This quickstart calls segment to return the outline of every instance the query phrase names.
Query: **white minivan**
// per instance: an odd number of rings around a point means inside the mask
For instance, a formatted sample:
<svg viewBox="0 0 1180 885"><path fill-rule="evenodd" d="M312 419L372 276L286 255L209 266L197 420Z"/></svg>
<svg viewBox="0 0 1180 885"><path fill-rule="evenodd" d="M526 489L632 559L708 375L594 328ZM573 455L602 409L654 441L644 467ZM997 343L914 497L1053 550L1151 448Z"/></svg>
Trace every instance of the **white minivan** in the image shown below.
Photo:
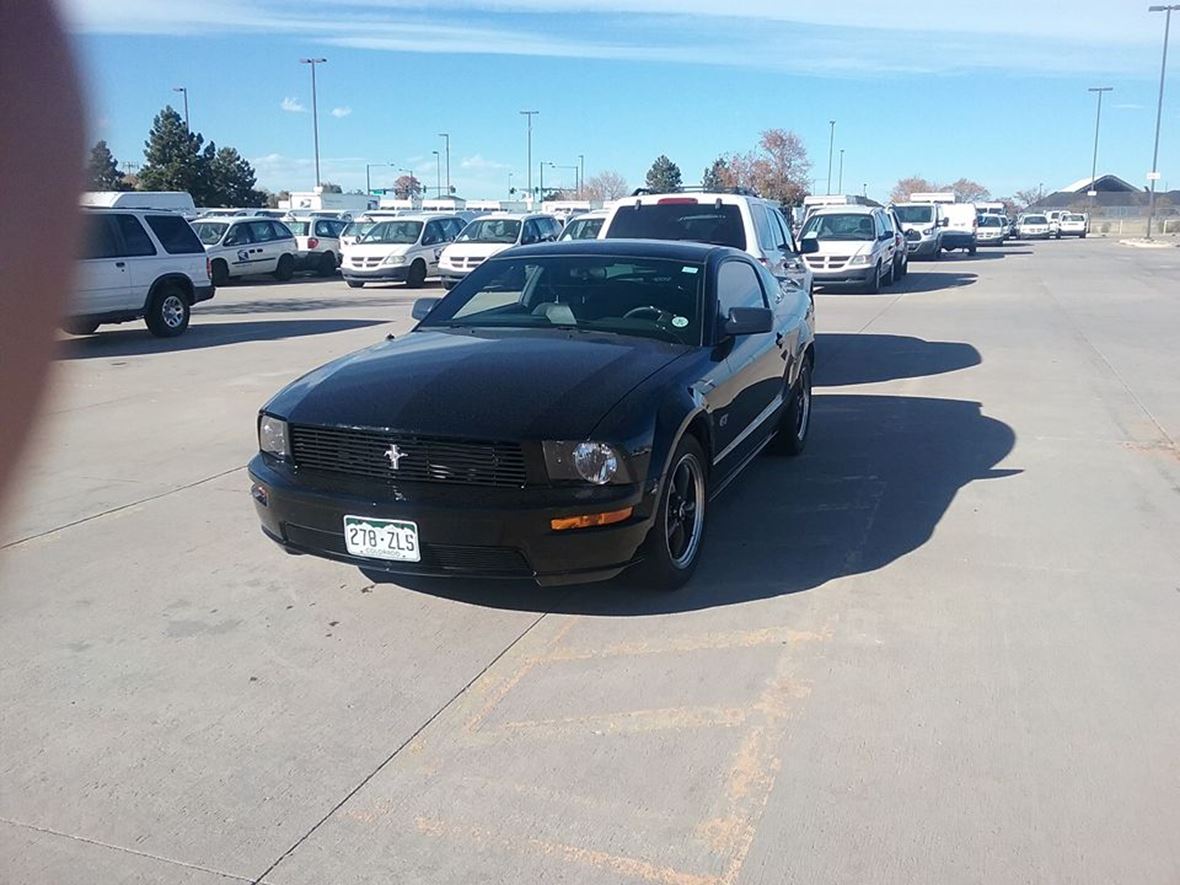
<svg viewBox="0 0 1180 885"><path fill-rule="evenodd" d="M898 244L896 235L883 208L857 205L819 207L809 215L801 231L801 242L817 241L818 249L804 256L814 275L815 281L819 285L852 284L869 293L875 293L894 282Z"/></svg>
<svg viewBox="0 0 1180 885"><path fill-rule="evenodd" d="M281 221L262 217L233 217L229 218L197 219L191 226L203 244L210 263L212 279L215 285L222 285L231 278L252 275L269 274L279 281L290 280L296 268L298 247L293 232Z"/></svg>
<svg viewBox="0 0 1180 885"><path fill-rule="evenodd" d="M557 240L562 230L560 222L553 216L544 214L497 213L473 220L462 231L453 243L443 250L439 263L439 275L445 288L450 289L473 269L489 258L516 245L526 245Z"/></svg>
<svg viewBox="0 0 1180 885"><path fill-rule="evenodd" d="M343 246L341 273L349 287L360 288L367 282L405 282L407 287L414 288L422 286L426 278L436 273L445 247L454 240L464 226L461 219L454 215L420 214L379 220L353 243Z"/></svg>
<svg viewBox="0 0 1180 885"><path fill-rule="evenodd" d="M62 328L76 335L91 335L101 324L144 319L150 332L159 337L175 337L187 330L192 304L214 297L205 250L187 221L179 214L167 211L132 209L121 210L93 209L84 212L86 236L77 282Z"/></svg>

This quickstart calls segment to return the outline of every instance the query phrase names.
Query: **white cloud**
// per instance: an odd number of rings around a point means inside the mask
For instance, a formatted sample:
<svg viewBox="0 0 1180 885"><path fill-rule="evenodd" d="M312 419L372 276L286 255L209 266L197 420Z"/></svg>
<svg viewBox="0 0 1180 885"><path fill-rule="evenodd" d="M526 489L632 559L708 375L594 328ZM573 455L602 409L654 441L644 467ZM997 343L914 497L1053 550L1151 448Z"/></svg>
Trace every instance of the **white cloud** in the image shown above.
<svg viewBox="0 0 1180 885"><path fill-rule="evenodd" d="M1143 110L1144 106L1140 104L1130 103L1117 103L1112 106L1116 109L1131 110Z"/></svg>
<svg viewBox="0 0 1180 885"><path fill-rule="evenodd" d="M303 113L308 110L299 100L293 97L285 97L279 105L283 111L295 113Z"/></svg>
<svg viewBox="0 0 1180 885"><path fill-rule="evenodd" d="M470 157L463 158L460 163L460 168L478 171L501 171L513 168L511 164L502 163L485 159L482 155L478 153Z"/></svg>
<svg viewBox="0 0 1180 885"><path fill-rule="evenodd" d="M336 107L331 110L331 115L336 118L343 118L349 116L352 112L352 107L344 106L342 107Z"/></svg>

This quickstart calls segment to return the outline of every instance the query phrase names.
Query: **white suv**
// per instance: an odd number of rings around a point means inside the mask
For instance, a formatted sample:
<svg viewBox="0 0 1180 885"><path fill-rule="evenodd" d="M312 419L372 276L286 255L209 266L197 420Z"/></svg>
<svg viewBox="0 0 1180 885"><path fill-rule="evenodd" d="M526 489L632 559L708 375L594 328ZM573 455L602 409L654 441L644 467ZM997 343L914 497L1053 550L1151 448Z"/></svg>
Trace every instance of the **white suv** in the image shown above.
<svg viewBox="0 0 1180 885"><path fill-rule="evenodd" d="M1065 213L1060 219L1058 233L1058 238L1065 236L1076 236L1080 238L1085 238L1087 233L1088 220L1086 215L1081 213Z"/></svg>
<svg viewBox="0 0 1180 885"><path fill-rule="evenodd" d="M405 282L407 287L414 288L422 286L427 277L437 274L440 255L464 227L462 220L454 215L421 214L388 218L378 221L352 244L344 246L341 273L349 287L360 288L367 282Z"/></svg>
<svg viewBox="0 0 1180 885"><path fill-rule="evenodd" d="M280 281L290 280L296 268L297 243L293 234L282 222L274 219L250 216L216 219L198 219L192 225L210 260L210 274L215 285L222 285L232 277L265 274L270 274Z"/></svg>
<svg viewBox="0 0 1180 885"><path fill-rule="evenodd" d="M600 239L631 238L670 240L689 240L732 247L748 253L779 278L810 293L814 275L801 257L804 251L797 242L778 204L748 192L717 192L652 194L639 190L634 196L618 200L604 224Z"/></svg>
<svg viewBox="0 0 1180 885"><path fill-rule="evenodd" d="M188 327L191 305L214 297L206 254L188 222L179 214L161 210L86 209L85 214L87 236L79 271L79 279L62 328L75 335L92 334L100 324L125 322L143 317L150 332L160 338L181 335Z"/></svg>
<svg viewBox="0 0 1180 885"><path fill-rule="evenodd" d="M294 233L297 245L296 268L304 270L311 270L324 277L335 275L342 254L341 235L349 223L341 219L311 216L313 217L285 217L282 222Z"/></svg>
<svg viewBox="0 0 1180 885"><path fill-rule="evenodd" d="M496 213L473 220L463 229L454 242L443 250L439 263L439 274L445 288L449 289L485 260L516 245L526 245L557 240L561 233L561 225L554 216L544 214Z"/></svg>
<svg viewBox="0 0 1180 885"><path fill-rule="evenodd" d="M802 242L812 240L818 242L818 250L805 256L818 284L854 284L873 294L893 282L895 277L895 257L897 248L895 235L882 208L857 205L820 207L810 214L802 229Z"/></svg>

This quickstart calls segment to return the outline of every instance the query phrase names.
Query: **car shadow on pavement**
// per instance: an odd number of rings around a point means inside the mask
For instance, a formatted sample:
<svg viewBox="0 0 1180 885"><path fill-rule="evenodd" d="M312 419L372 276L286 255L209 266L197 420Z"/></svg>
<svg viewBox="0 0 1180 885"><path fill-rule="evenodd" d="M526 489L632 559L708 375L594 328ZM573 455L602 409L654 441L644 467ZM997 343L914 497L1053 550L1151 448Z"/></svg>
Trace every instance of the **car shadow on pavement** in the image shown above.
<svg viewBox="0 0 1180 885"><path fill-rule="evenodd" d="M69 360L129 356L207 348L250 341L276 340L337 332L384 324L384 320L323 319L292 319L252 322L192 323L184 334L177 338L165 339L153 337L141 324L131 324L125 328L109 327L93 335L59 341L58 359Z"/></svg>
<svg viewBox="0 0 1180 885"><path fill-rule="evenodd" d="M982 359L977 349L968 343L931 341L904 335L837 333L821 333L817 336L815 380L817 386L838 386L879 382L947 373L979 365Z"/></svg>
<svg viewBox="0 0 1180 885"><path fill-rule="evenodd" d="M385 296L367 297L342 294L348 290L344 289L340 298L320 295L303 298L282 298L236 302L215 300L203 303L194 308L194 318L207 315L238 315L280 313L294 313L337 309L403 306L410 307L423 290L413 290L400 297Z"/></svg>
<svg viewBox="0 0 1180 885"><path fill-rule="evenodd" d="M974 273L955 271L935 271L912 265L908 274L900 280L887 287L883 287L873 297L920 293L957 288L972 285L977 281L978 275ZM826 287L817 282L816 287L817 294L827 296L863 296L869 294L854 288L840 286Z"/></svg>
<svg viewBox="0 0 1180 885"><path fill-rule="evenodd" d="M931 398L820 393L815 396L812 434L807 451L798 459L763 454L710 507L710 522L698 571L688 585L674 593L656 593L635 584L626 574L608 583L562 588L537 588L533 583L410 578L363 570L368 580L492 608L606 616L630 616L690 611L735 604L820 588L836 578L875 571L914 551L928 541L960 489L973 482L1008 477L1021 471L995 469L1012 450L1016 435L1007 424L983 414L978 402Z"/></svg>

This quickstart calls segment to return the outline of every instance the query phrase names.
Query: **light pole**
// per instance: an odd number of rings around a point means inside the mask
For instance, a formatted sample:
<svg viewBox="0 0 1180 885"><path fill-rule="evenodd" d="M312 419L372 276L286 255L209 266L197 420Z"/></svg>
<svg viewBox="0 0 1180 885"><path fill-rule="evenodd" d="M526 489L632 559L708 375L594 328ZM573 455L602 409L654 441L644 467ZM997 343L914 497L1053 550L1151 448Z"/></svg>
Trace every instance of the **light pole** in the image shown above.
<svg viewBox="0 0 1180 885"><path fill-rule="evenodd" d="M189 112L187 88L188 87L181 86L177 87L173 87L171 91L183 94L184 118L185 120L186 132L191 132L189 120Z"/></svg>
<svg viewBox="0 0 1180 885"><path fill-rule="evenodd" d="M839 175L837 193L843 194L842 179L843 181L843 170L845 149L841 149L839 153Z"/></svg>
<svg viewBox="0 0 1180 885"><path fill-rule="evenodd" d="M828 168L827 185L826 194L831 195L831 187L832 167L834 140L834 130L836 123L835 119L829 121L830 127L829 159Z"/></svg>
<svg viewBox="0 0 1180 885"><path fill-rule="evenodd" d="M1152 165L1149 175L1150 181L1149 210L1146 235L1147 239L1151 240L1154 215L1156 182L1159 178L1158 165L1158 156L1163 97L1164 92L1171 13L1180 9L1180 4L1150 6L1148 11L1155 12L1165 11L1165 27L1158 102Z"/></svg>
<svg viewBox="0 0 1180 885"><path fill-rule="evenodd" d="M513 172L509 170L508 175L508 193L510 197L513 195L513 189L512 184Z"/></svg>
<svg viewBox="0 0 1180 885"><path fill-rule="evenodd" d="M556 169L569 170L573 170L575 175L575 183L577 182L578 170L578 166L574 165L570 166L563 166L552 163L547 164L552 168Z"/></svg>
<svg viewBox="0 0 1180 885"><path fill-rule="evenodd" d="M1088 89L1089 92L1097 94L1097 106L1095 130L1093 155L1091 184L1089 190L1089 195L1091 199L1091 209L1093 207L1096 196L1095 188L1096 174L1096 165L1098 153L1099 135L1099 131L1101 112L1102 96L1104 92L1113 91L1113 87L1093 87Z"/></svg>
<svg viewBox="0 0 1180 885"><path fill-rule="evenodd" d="M540 174L539 179L540 186L539 191L540 202L544 200L544 178L543 180L545 162L541 161L539 165Z"/></svg>
<svg viewBox="0 0 1180 885"><path fill-rule="evenodd" d="M446 175L446 192L448 196L451 194L450 157L449 142L449 133L439 133L439 137L445 138Z"/></svg>
<svg viewBox="0 0 1180 885"><path fill-rule="evenodd" d="M867 183L862 184L862 194L866 199L867 197Z"/></svg>
<svg viewBox="0 0 1180 885"><path fill-rule="evenodd" d="M391 167L395 164L389 163L375 163L373 164L365 163L366 173L366 194L370 196L372 191L370 173L371 168L386 167Z"/></svg>
<svg viewBox="0 0 1180 885"><path fill-rule="evenodd" d="M432 153L436 158L436 190L439 200L442 196L442 184L441 161L441 156L439 150L433 150Z"/></svg>
<svg viewBox="0 0 1180 885"><path fill-rule="evenodd" d="M577 193L578 198L581 199L585 181L584 170L584 155L580 154L578 155L579 167L579 171Z"/></svg>
<svg viewBox="0 0 1180 885"><path fill-rule="evenodd" d="M316 66L327 62L327 58L301 58L300 63L309 65L311 69L311 77L313 112L313 129L316 187L321 186L318 134L318 111L316 81Z"/></svg>
<svg viewBox="0 0 1180 885"><path fill-rule="evenodd" d="M540 113L534 110L523 110L518 113L527 117L527 159L526 163L527 177L527 188L531 199L533 195L531 173L532 169L531 148L533 124L533 117Z"/></svg>

